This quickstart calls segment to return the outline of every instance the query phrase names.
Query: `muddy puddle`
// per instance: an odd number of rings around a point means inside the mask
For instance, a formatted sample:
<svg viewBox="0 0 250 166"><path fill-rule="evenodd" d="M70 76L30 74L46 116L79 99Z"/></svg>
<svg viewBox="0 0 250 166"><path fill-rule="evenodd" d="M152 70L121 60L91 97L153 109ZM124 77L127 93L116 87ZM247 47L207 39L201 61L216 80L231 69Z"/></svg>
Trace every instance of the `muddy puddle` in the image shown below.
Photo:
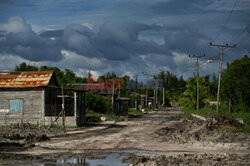
<svg viewBox="0 0 250 166"><path fill-rule="evenodd" d="M124 163L123 164L122 159L127 158L129 154L139 153L144 154L165 154L169 152L154 151L138 150L123 150L125 151L120 151L106 155L98 155L94 156L98 159L91 159L82 157L84 156L79 155L73 156L69 158L61 158L57 160L57 164L61 165L68 164L79 164L89 166L111 166L127 166L130 164L128 163Z"/></svg>
<svg viewBox="0 0 250 166"><path fill-rule="evenodd" d="M107 166L105 165L111 166L115 166L119 165L122 166L126 166L130 164L128 163L122 163L122 161L121 160L126 157L125 155L121 155L117 153L113 153L108 155L107 156L103 155L96 156L97 159L89 159L88 157L86 158L80 155L73 156L69 158L61 158L57 160L57 165L65 165L69 164L72 165L76 165L80 164L85 166Z"/></svg>
<svg viewBox="0 0 250 166"><path fill-rule="evenodd" d="M127 166L131 163L125 163L121 161L126 158L131 154L165 154L169 152L156 151L138 150L121 150L123 151L107 152L104 154L90 154L92 155L84 154L68 155L66 154L57 158L58 159L50 159L46 161L46 160L36 162L36 161L29 163L28 162L15 164L14 163L11 165L20 166L29 166L33 165L40 166L62 166L73 165L94 166Z"/></svg>

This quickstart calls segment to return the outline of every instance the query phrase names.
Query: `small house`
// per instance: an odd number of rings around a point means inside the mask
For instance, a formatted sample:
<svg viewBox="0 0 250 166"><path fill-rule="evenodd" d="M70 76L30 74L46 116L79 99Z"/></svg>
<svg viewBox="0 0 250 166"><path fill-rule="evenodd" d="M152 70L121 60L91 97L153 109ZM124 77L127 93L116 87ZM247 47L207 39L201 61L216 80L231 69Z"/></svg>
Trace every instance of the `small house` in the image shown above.
<svg viewBox="0 0 250 166"><path fill-rule="evenodd" d="M65 88L64 92L70 91L69 95L70 94L74 94L74 97L67 96L61 93L63 89L58 86L56 77L53 71L27 71L21 72L0 72L0 124L9 124L22 122L27 123L43 125L49 125L52 123L62 124L62 118L60 115L63 106L65 109L65 126L78 126L84 123L85 118L85 106L84 108L85 100L85 91L78 90L74 89L69 89ZM83 98L82 92L84 92L84 96ZM61 106L66 102L66 105Z"/></svg>
<svg viewBox="0 0 250 166"><path fill-rule="evenodd" d="M126 115L128 114L128 110L130 103L131 98L130 100L130 98L120 97L118 98L117 98L115 103L116 103L115 113L121 115Z"/></svg>

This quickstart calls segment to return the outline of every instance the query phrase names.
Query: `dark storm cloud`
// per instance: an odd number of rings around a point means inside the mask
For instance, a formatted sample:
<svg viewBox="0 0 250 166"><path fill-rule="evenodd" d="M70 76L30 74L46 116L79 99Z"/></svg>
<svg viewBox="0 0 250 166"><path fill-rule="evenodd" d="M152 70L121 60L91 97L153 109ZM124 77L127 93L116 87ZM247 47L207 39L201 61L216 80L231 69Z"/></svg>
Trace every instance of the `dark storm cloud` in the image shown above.
<svg viewBox="0 0 250 166"><path fill-rule="evenodd" d="M197 30L194 30L188 27L184 27L182 28L177 28L173 31L167 31L165 35L165 46L170 50L188 53L189 54L199 54L203 53L206 47L208 46L209 42L210 39L202 34Z"/></svg>
<svg viewBox="0 0 250 166"><path fill-rule="evenodd" d="M62 59L63 57L60 52L62 50L70 50L87 57L98 57L110 60L128 60L133 56L137 56L141 54L165 54L169 52L164 47L152 41L138 40L139 32L150 30L157 31L163 28L156 25L148 25L140 23L135 23L117 24L108 22L100 26L99 30L97 32L92 30L85 26L78 24L73 24L66 26L64 30L44 31L39 35L33 31L30 27L20 16L16 18L11 18L7 24L0 24L0 30L3 29L1 35L4 40L0 40L1 53L10 53L24 58L28 60L37 61L57 61Z"/></svg>
<svg viewBox="0 0 250 166"><path fill-rule="evenodd" d="M163 54L167 53L165 49L161 46L151 41L138 40L138 36L140 32L160 28L160 27L154 25L150 26L145 24L134 23L130 23L122 25L118 25L110 23L105 23L100 29L95 39L94 39L97 50L109 59L114 60L121 60L130 59L131 56L137 56L135 55L154 53L159 54Z"/></svg>
<svg viewBox="0 0 250 166"><path fill-rule="evenodd" d="M57 45L56 41L47 41L41 38L34 32L19 32L17 33L11 33L6 36L4 41L0 41L0 46L2 54L3 53L8 53L12 54L17 55L26 59L34 61L41 61L45 60L56 61L61 59L60 51L60 47L61 46Z"/></svg>
<svg viewBox="0 0 250 166"><path fill-rule="evenodd" d="M250 24L249 24L246 29L246 30L250 35Z"/></svg>
<svg viewBox="0 0 250 166"><path fill-rule="evenodd" d="M0 29L3 35L0 36L2 36L0 42L0 53L7 53L17 55L26 59L34 61L41 61L45 60L56 61L61 59L60 48L60 46L57 41L53 41L46 39L44 39L39 36L33 31L32 30L30 25L26 23L25 22L21 17L13 17L9 19L8 23L4 24L0 24Z"/></svg>
<svg viewBox="0 0 250 166"><path fill-rule="evenodd" d="M187 0L170 0L166 2L159 2L152 6L153 7L148 8L158 14L168 14L172 15L187 14L200 13L201 11L204 12L205 7L212 4L215 1L213 0Z"/></svg>
<svg viewBox="0 0 250 166"><path fill-rule="evenodd" d="M10 0L0 0L0 5L3 4L11 4L14 3Z"/></svg>
<svg viewBox="0 0 250 166"><path fill-rule="evenodd" d="M131 56L136 56L142 54L156 53L157 54L163 54L167 53L166 49L154 42L150 41L138 40L138 36L140 32L150 30L158 30L162 28L162 27L155 25L149 25L137 23L117 24L108 22L100 26L99 31L95 32L87 27L79 24L73 24L66 26L62 34L61 39L64 49L74 51L79 54L88 57L97 57L104 58L110 60L127 60L131 58ZM58 34L58 31L52 31L49 34L45 32L40 36L55 37L52 33Z"/></svg>
<svg viewBox="0 0 250 166"><path fill-rule="evenodd" d="M48 31L45 31L39 34L41 35L38 36L46 38L47 36L47 38L54 37L61 37L63 35L63 31L65 30L52 30Z"/></svg>

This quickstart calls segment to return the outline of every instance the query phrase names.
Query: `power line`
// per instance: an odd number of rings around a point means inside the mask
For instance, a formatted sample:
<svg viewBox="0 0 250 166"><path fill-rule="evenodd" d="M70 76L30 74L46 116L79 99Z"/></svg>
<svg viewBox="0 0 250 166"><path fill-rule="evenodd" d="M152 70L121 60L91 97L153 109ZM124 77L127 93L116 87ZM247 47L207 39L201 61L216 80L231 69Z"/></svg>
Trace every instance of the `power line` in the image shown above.
<svg viewBox="0 0 250 166"><path fill-rule="evenodd" d="M227 18L226 19L226 20L222 27L216 36L214 40L215 42L217 39L218 38L225 27L229 20L229 19L231 16L235 7L236 7L238 0L235 0L235 2Z"/></svg>
<svg viewBox="0 0 250 166"><path fill-rule="evenodd" d="M237 35L235 35L237 36L233 38L229 43L235 43L235 42L240 36L246 32L247 32L247 28L250 26L250 22L249 24L247 24L245 28Z"/></svg>
<svg viewBox="0 0 250 166"><path fill-rule="evenodd" d="M239 41L237 41L239 42L235 44L238 45L242 44L242 41L244 44L247 40L248 42L248 39L250 35L246 36L248 37L242 39Z"/></svg>

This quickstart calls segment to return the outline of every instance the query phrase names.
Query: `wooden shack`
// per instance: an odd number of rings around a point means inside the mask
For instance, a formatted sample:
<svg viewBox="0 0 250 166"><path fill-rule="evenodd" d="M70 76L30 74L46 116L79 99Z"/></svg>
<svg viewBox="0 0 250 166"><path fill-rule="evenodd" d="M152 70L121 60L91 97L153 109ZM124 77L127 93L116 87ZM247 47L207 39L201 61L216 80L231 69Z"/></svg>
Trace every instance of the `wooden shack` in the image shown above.
<svg viewBox="0 0 250 166"><path fill-rule="evenodd" d="M115 104L116 102L115 107L115 113L119 115L127 115L128 113L128 111L131 99L130 98L120 97L118 99L117 97Z"/></svg>
<svg viewBox="0 0 250 166"><path fill-rule="evenodd" d="M52 71L25 71L23 72L0 72L0 124L5 124L5 125L14 123L27 122L33 124L45 125L49 125L57 119L57 124L62 124L62 117L57 116L60 114L62 106L62 101L58 95L61 94L61 89L58 85L56 77ZM73 100L71 97L71 106L65 108L65 112L66 116L65 123L66 126L75 126L83 124L85 113L84 101L82 95L82 91L80 91L64 88L65 92L70 90L73 95L74 93ZM74 109L68 109L69 107Z"/></svg>

